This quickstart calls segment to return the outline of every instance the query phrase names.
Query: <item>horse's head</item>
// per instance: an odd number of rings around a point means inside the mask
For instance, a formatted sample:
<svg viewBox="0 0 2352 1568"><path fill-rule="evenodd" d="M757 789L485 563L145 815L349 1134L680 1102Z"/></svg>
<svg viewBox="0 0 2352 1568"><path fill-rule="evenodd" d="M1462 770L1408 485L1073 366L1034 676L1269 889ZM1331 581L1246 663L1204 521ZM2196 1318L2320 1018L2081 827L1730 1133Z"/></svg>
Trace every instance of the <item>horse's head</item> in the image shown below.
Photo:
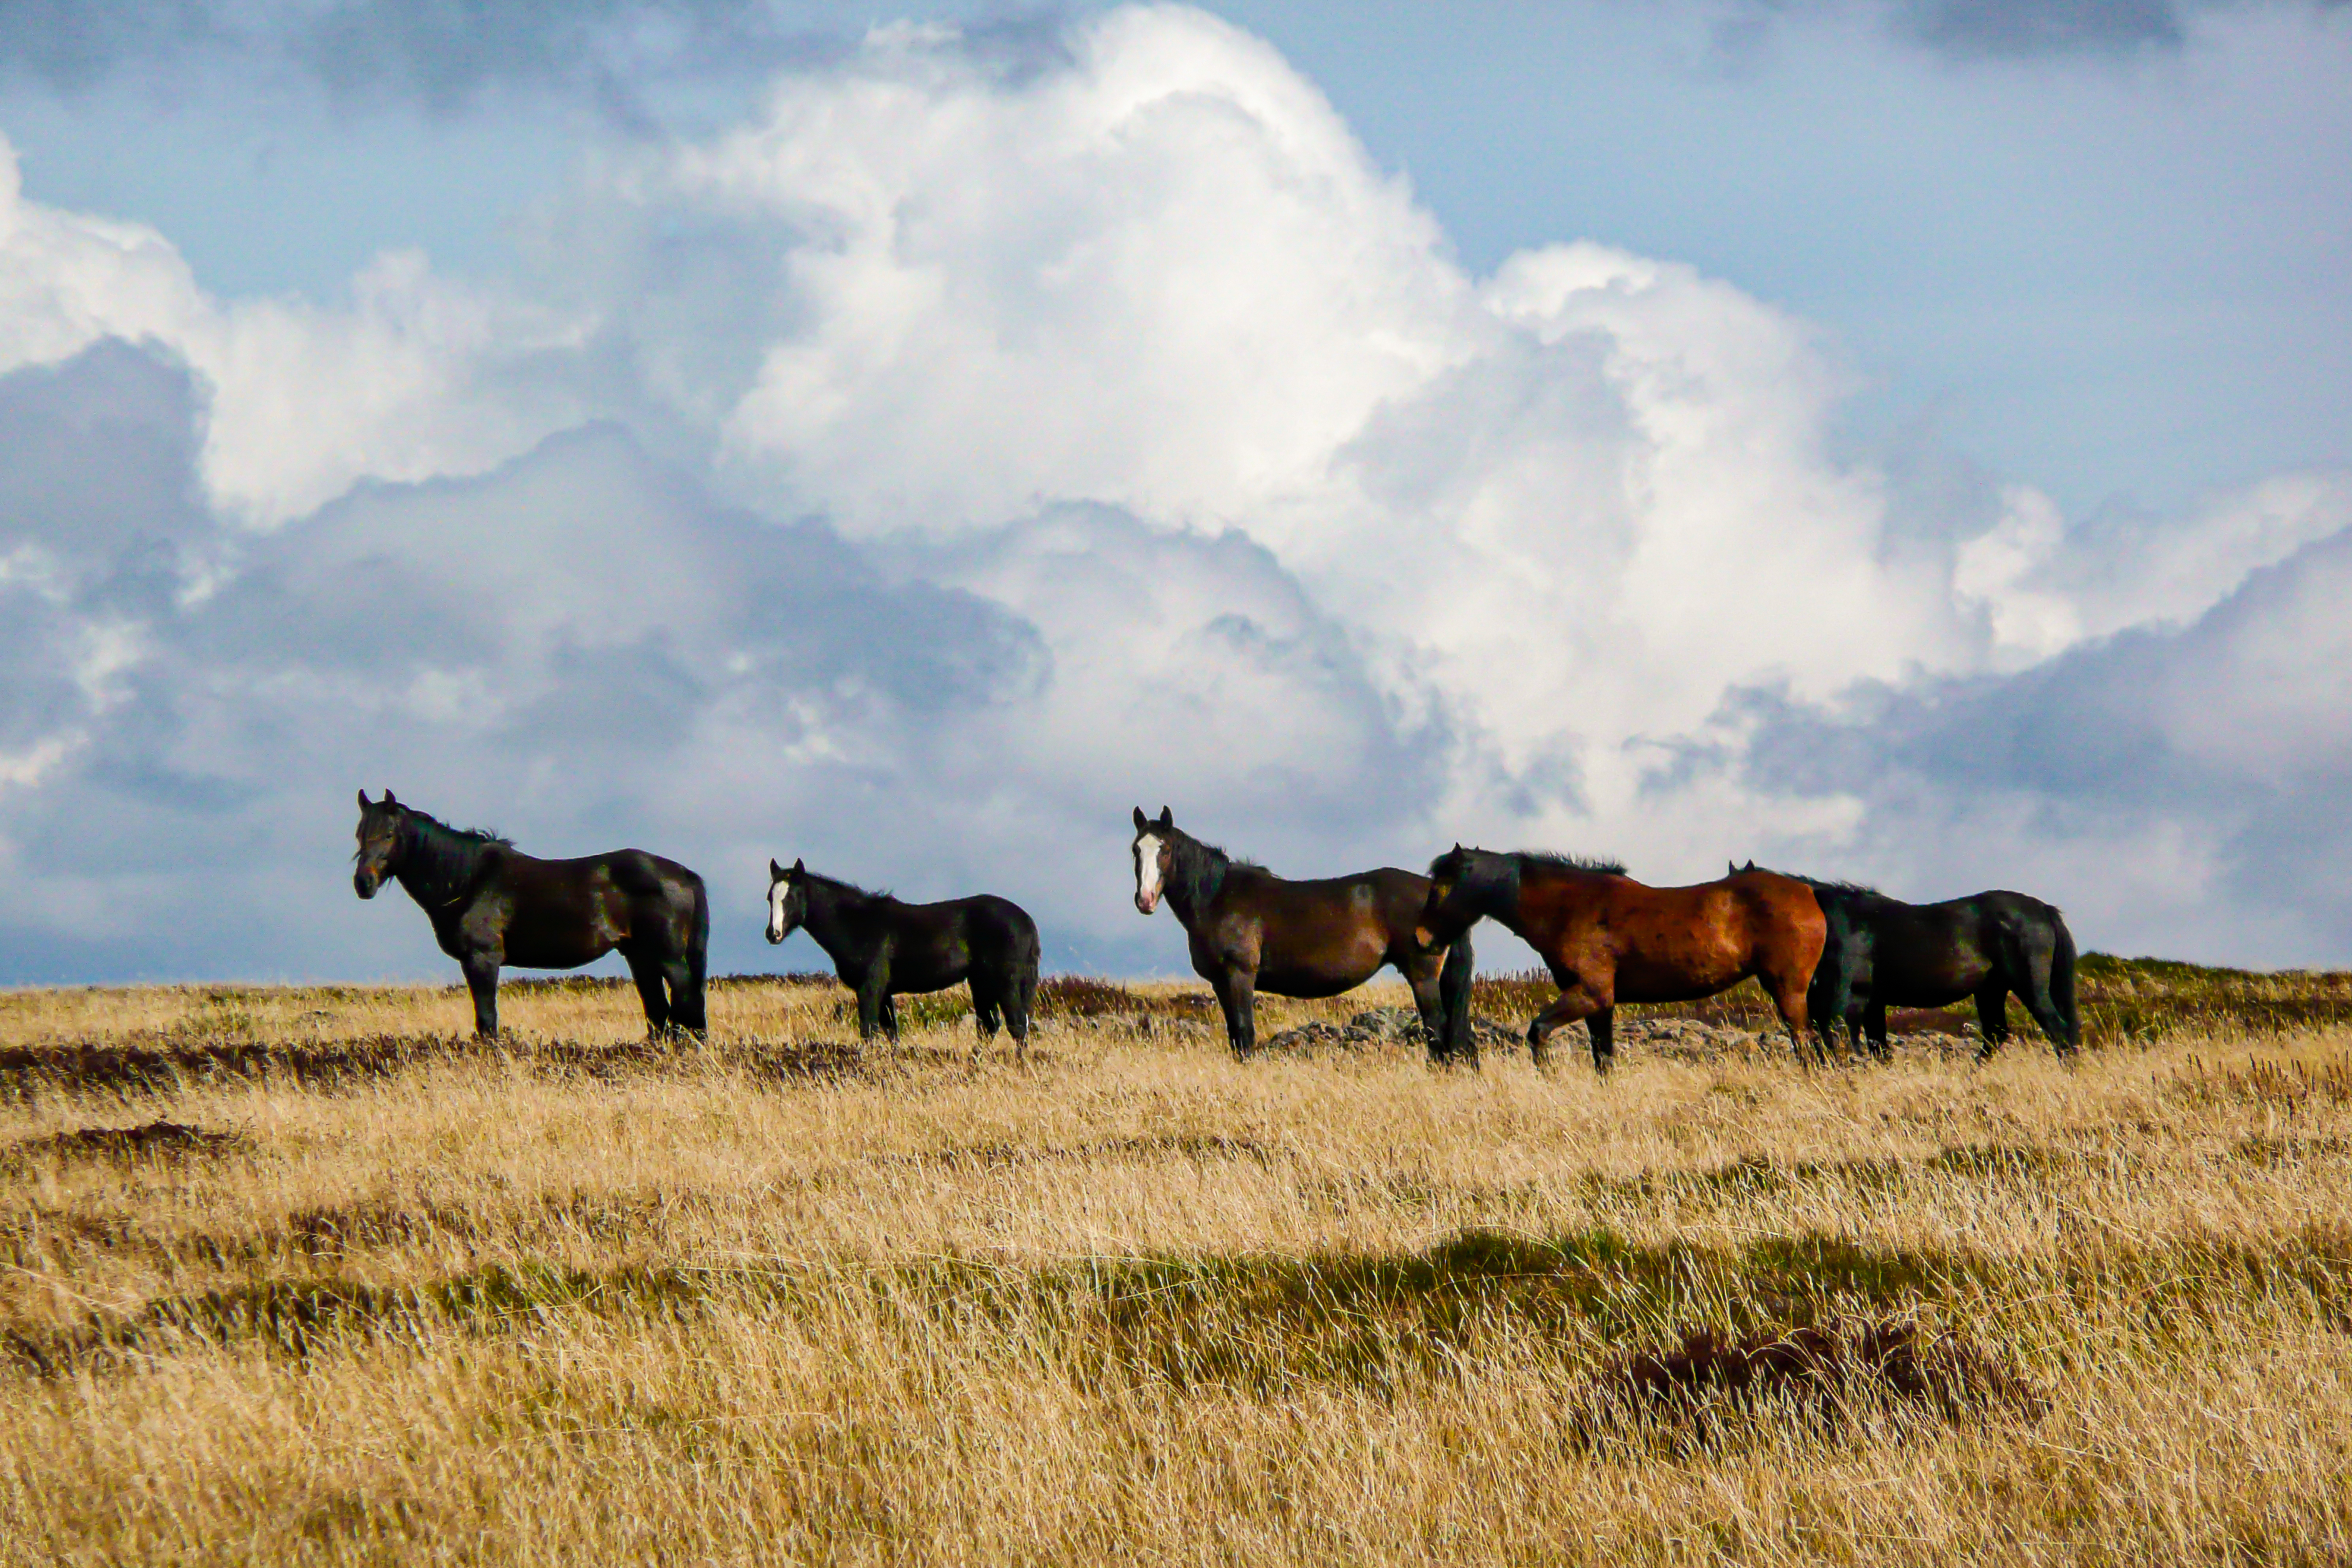
<svg viewBox="0 0 2352 1568"><path fill-rule="evenodd" d="M1486 852L1465 847L1457 842L1450 851L1433 860L1429 868L1430 890L1415 926L1415 941L1426 951L1449 945L1481 917L1465 894L1465 885L1475 869L1475 858Z"/></svg>
<svg viewBox="0 0 2352 1568"><path fill-rule="evenodd" d="M1171 810L1165 805L1157 819L1147 818L1139 807L1133 808L1135 837L1131 846L1136 879L1134 901L1139 911L1147 916L1154 912L1164 891L1172 861L1175 834Z"/></svg>
<svg viewBox="0 0 2352 1568"><path fill-rule="evenodd" d="M380 802L371 802L362 788L357 795L360 809L353 882L356 895L363 900L372 899L382 885L400 869L397 863L406 812L388 788Z"/></svg>
<svg viewBox="0 0 2352 1568"><path fill-rule="evenodd" d="M772 943L780 943L803 922L807 910L807 877L803 861L797 858L792 868L784 868L771 858L772 880L768 894L767 940Z"/></svg>

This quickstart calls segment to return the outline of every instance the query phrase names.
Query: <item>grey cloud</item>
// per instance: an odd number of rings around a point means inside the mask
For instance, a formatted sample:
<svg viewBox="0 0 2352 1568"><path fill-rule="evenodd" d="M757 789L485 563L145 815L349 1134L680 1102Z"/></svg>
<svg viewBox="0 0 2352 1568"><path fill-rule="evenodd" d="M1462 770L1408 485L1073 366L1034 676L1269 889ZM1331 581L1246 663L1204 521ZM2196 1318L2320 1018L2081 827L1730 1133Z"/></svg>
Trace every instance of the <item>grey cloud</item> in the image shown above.
<svg viewBox="0 0 2352 1568"><path fill-rule="evenodd" d="M2182 47L2198 14L2246 5L2250 0L1886 0L1882 8L1863 11L1897 37L1953 62L2114 58ZM1768 58L1774 30L1790 14L1821 13L1825 7L1804 0L1738 0L1707 27L1713 63L1729 77L1757 76ZM2251 4L2324 11L2341 8L2347 0L2251 0Z"/></svg>
<svg viewBox="0 0 2352 1568"><path fill-rule="evenodd" d="M208 531L196 469L198 394L186 369L155 351L108 339L62 363L27 367L0 377L0 438L9 458L0 468L0 542L36 542L89 564L114 560L132 545L170 545Z"/></svg>
<svg viewBox="0 0 2352 1568"><path fill-rule="evenodd" d="M6 0L0 4L0 66L68 88L86 87L127 66L166 62L202 46L230 43L235 34L207 0Z"/></svg>
<svg viewBox="0 0 2352 1568"><path fill-rule="evenodd" d="M641 89L667 77L750 80L789 66L818 65L846 54L877 16L871 7L837 0L320 0L236 4L230 0L0 0L0 68L68 89L89 88L118 74L149 72L204 59L228 62L247 79L256 71L299 72L344 100L416 102L441 113L467 108L490 89L513 87L565 90L625 120L650 120ZM929 7L929 15L970 17L969 46L973 58L1015 78L1041 68L1061 47L1055 20L976 1Z"/></svg>
<svg viewBox="0 0 2352 1568"><path fill-rule="evenodd" d="M1958 883L1970 864L1997 865L2021 881L2068 839L2110 843L2125 861L2173 841L2211 841L2218 855L2212 908L2195 910L2111 909L2109 940L2137 947L2201 947L2217 957L2340 963L2352 929L2352 821L2341 808L2352 778L2352 689L2343 681L2343 635L2326 632L2352 586L2352 530L2252 574L2236 591L2187 627L2135 630L2075 650L2015 676L1858 692L1836 712L1807 707L1771 692L1746 692L1738 704L1755 738L1735 764L1748 784L1783 796L1858 796L1869 816L1856 837L1864 858ZM1980 823L1987 803L2004 803L2024 837L1990 842ZM2102 880L2124 886L2132 868L2117 863Z"/></svg>
<svg viewBox="0 0 2352 1568"><path fill-rule="evenodd" d="M1171 928L1139 921L1123 902L1124 809L1147 795L1302 873L1425 853L1416 818L1441 792L1454 740L1440 720L1402 721L1344 626L1321 611L1269 552L1244 536L1170 532L1108 507L1064 506L950 545L852 546L817 521L777 525L728 507L611 425L572 430L486 476L362 489L267 536L231 530L191 499L203 398L176 366L116 345L61 369L0 381L0 430L31 454L5 489L17 534L71 555L63 590L11 583L5 650L11 703L0 754L71 742L36 779L0 786L0 979L441 973L425 923L352 900L345 877L352 789L384 787L457 820L491 822L551 855L633 842L677 855L709 876L722 914L715 961L724 969L775 963L757 938L758 868L787 847L921 898L989 886L1024 900L1045 920L1057 962L1148 970L1182 963ZM75 672L82 638L110 616L131 626L139 654L95 703ZM156 587L127 599L100 591L143 551L160 551Z"/></svg>
<svg viewBox="0 0 2352 1568"><path fill-rule="evenodd" d="M185 553L210 527L196 500L195 393L184 369L145 351L107 342L59 365L21 369L0 380L0 752L27 761L40 745L86 718L99 697L91 682L110 660L104 641L128 620L168 606L187 564Z"/></svg>
<svg viewBox="0 0 2352 1568"><path fill-rule="evenodd" d="M2187 35L2183 16L2169 0L1906 0L1895 13L1899 28L1937 52L1957 58L2023 58L2080 54L2118 54L2140 49L2179 47Z"/></svg>
<svg viewBox="0 0 2352 1568"><path fill-rule="evenodd" d="M68 752L33 781L0 784L0 921L10 979L47 978L39 953L116 952L97 973L367 973L336 898L351 789L392 784L428 807L499 819L553 852L650 839L705 858L728 838L699 794L714 777L736 786L738 826L761 815L753 762L728 753L728 723L779 745L848 725L884 747L950 709L977 712L1038 689L1046 663L1034 634L1018 616L950 586L890 581L821 525L774 526L719 505L611 426L577 430L479 479L368 488L269 537L238 537L191 507L190 459L203 409L178 373L139 353L108 349L64 369L0 381L0 433L44 459L10 477L1 529L72 552L65 589L0 584L11 612L0 645L6 685L0 760L65 742ZM75 666L92 628L134 610L139 658L95 704ZM165 588L117 606L83 585L110 582L160 529L175 549ZM174 951L152 939L158 927L218 924L199 912L215 900L237 911L238 941ZM208 550L227 563L226 585L191 600L188 561ZM405 931L391 934L389 969L431 965ZM70 440L89 406L115 409L91 440Z"/></svg>

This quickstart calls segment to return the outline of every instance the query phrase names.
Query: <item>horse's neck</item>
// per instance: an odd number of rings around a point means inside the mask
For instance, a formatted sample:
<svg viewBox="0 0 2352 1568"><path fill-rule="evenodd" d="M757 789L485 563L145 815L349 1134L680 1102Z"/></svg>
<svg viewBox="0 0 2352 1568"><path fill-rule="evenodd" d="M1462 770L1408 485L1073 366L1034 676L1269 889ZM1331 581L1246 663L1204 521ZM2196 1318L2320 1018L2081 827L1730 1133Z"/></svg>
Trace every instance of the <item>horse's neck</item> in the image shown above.
<svg viewBox="0 0 2352 1568"><path fill-rule="evenodd" d="M860 929L870 925L870 906L875 901L846 887L812 885L803 924L813 939L836 962L856 951L855 938Z"/></svg>
<svg viewBox="0 0 2352 1568"><path fill-rule="evenodd" d="M1181 838L1177 839L1165 889L1165 899L1181 924L1190 930L1199 916L1223 889L1232 867L1223 857L1196 842Z"/></svg>
<svg viewBox="0 0 2352 1568"><path fill-rule="evenodd" d="M1522 911L1525 891L1525 873L1515 867L1496 871L1491 878L1482 878L1463 889L1476 917L1493 920L1525 939L1528 933Z"/></svg>
<svg viewBox="0 0 2352 1568"><path fill-rule="evenodd" d="M442 914L471 889L492 847L488 843L436 848L427 830L419 826L411 829L415 835L403 858L403 865L393 874L415 902L431 914Z"/></svg>

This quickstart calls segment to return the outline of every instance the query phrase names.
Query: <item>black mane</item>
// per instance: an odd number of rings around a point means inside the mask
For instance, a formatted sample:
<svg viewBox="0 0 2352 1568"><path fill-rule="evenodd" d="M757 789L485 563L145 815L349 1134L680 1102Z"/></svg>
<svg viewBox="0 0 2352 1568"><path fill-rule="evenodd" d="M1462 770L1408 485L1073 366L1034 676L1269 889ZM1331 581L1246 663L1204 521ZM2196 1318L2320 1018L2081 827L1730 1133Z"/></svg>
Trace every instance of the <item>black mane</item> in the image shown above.
<svg viewBox="0 0 2352 1568"><path fill-rule="evenodd" d="M400 878L429 903L452 901L470 887L487 857L494 851L513 848L510 838L488 830L457 828L419 809L404 805Z"/></svg>
<svg viewBox="0 0 2352 1568"><path fill-rule="evenodd" d="M1520 851L1517 858L1525 865L1537 865L1587 873L1623 876L1627 874L1626 867L1616 858L1579 856L1546 851Z"/></svg>
<svg viewBox="0 0 2352 1568"><path fill-rule="evenodd" d="M1795 873L1781 873L1817 890L1870 898L1884 899L1889 897L1876 888L1850 880L1823 879Z"/></svg>
<svg viewBox="0 0 2352 1568"><path fill-rule="evenodd" d="M1263 870L1256 863L1234 857L1225 850L1171 826L1171 854L1167 892L1171 903L1180 909L1200 909L1215 897L1230 870L1237 867Z"/></svg>
<svg viewBox="0 0 2352 1568"><path fill-rule="evenodd" d="M844 879L803 868L800 874L805 880L822 884L836 891L843 892L870 902L899 902L889 889L868 889Z"/></svg>

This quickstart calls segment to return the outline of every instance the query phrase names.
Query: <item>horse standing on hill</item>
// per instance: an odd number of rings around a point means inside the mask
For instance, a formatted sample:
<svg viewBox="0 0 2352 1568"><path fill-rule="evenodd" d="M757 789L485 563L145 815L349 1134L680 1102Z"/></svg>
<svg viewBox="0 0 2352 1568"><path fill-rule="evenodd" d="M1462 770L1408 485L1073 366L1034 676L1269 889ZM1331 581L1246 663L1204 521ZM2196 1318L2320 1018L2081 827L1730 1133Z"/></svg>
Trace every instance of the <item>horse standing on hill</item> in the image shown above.
<svg viewBox="0 0 2352 1568"><path fill-rule="evenodd" d="M1216 991L1234 1056L1244 1060L1255 1051L1255 992L1305 998L1335 996L1361 984L1385 965L1392 965L1407 979L1420 1011L1432 1062L1477 1064L1476 1047L1468 1025L1474 952L1465 935L1432 945L1416 940L1414 927L1429 889L1426 879L1402 869L1381 868L1335 879L1290 881L1178 830L1165 805L1156 820L1134 808L1135 905L1147 917L1164 897L1186 931L1194 968Z"/></svg>
<svg viewBox="0 0 2352 1568"><path fill-rule="evenodd" d="M2027 895L1997 889L1928 905L1910 905L1858 884L1797 877L1813 889L1828 921L1827 944L1808 992L1808 1005L1824 1052L1833 1026L1844 1022L1850 1050L1858 1056L1865 1045L1882 1062L1891 1058L1886 1023L1887 1006L1939 1007L1973 996L1982 1032L1978 1059L1984 1060L2009 1037L2006 996L2016 994L2062 1058L2072 1056L2079 1043L2080 1026L2074 989L2075 944L2058 908Z"/></svg>
<svg viewBox="0 0 2352 1568"><path fill-rule="evenodd" d="M1811 889L1792 879L1757 869L1692 887L1656 889L1632 880L1618 864L1540 854L1492 852L1458 846L1431 865L1429 892L1420 921L1421 941L1431 943L1457 939L1481 918L1493 918L1523 938L1546 963L1561 994L1527 1028L1537 1066L1546 1063L1549 1036L1580 1018L1587 1022L1595 1069L1605 1074L1613 1060L1612 1014L1618 1004L1685 1002L1719 993L1752 974L1759 979L1802 1055L1808 1018L1806 990L1825 942L1825 919Z"/></svg>
<svg viewBox="0 0 2352 1568"><path fill-rule="evenodd" d="M629 965L653 1035L676 1028L700 1034L706 1029L705 968L709 921L707 894L700 877L679 864L633 847L576 859L546 860L521 854L504 837L457 828L396 801L389 789L373 803L362 789L353 883L359 898L371 900L385 879L397 880L429 916L438 945L459 963L472 995L479 1036L498 1034L496 993L501 966L573 969L617 949Z"/></svg>
<svg viewBox="0 0 2352 1568"><path fill-rule="evenodd" d="M772 858L767 939L775 944L803 926L834 962L838 977L856 993L861 1039L871 1040L877 1030L898 1038L895 994L936 992L969 980L980 1046L993 1037L1001 1020L1016 1043L1016 1056L1023 1061L1038 980L1042 944L1034 920L1017 905L999 896L982 895L928 904L912 904L809 871L799 858L789 870Z"/></svg>

